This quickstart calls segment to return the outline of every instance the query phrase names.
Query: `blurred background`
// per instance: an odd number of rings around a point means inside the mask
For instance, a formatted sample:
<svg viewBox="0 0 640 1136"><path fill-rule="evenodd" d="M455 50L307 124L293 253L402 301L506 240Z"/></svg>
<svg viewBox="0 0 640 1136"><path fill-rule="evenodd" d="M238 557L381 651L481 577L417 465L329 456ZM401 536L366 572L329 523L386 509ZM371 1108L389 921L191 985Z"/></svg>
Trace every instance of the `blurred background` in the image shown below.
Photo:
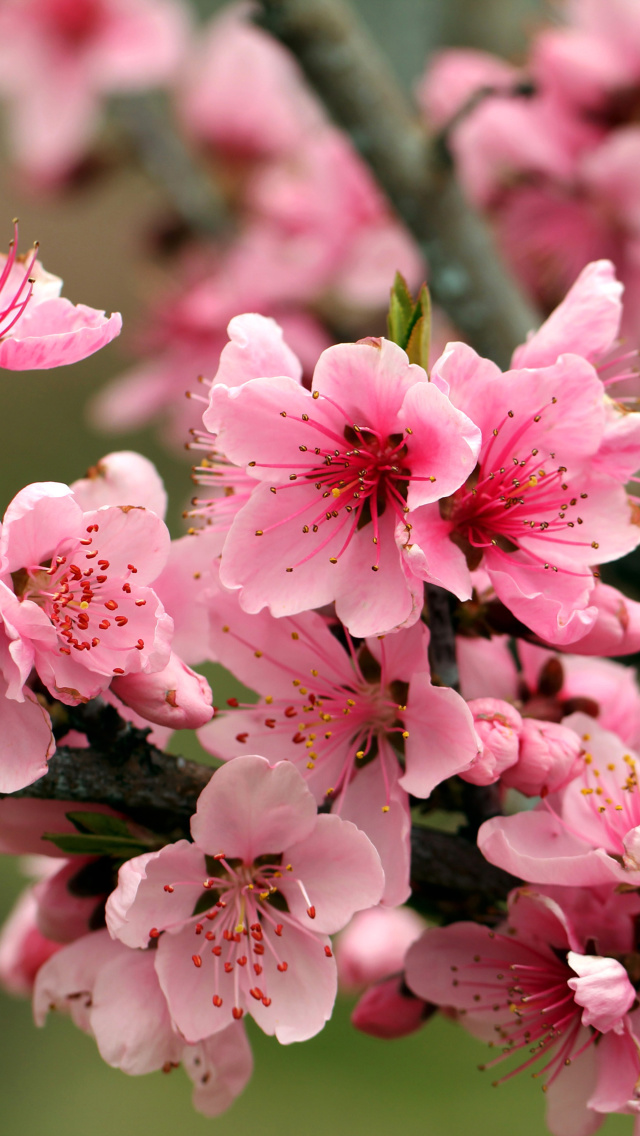
<svg viewBox="0 0 640 1136"><path fill-rule="evenodd" d="M44 1031L34 1029L29 1004L1 996L0 1063L0 1133L7 1136L114 1136L171 1136L182 1132L272 1136L325 1136L330 1132L375 1136L399 1128L405 1136L453 1136L469 1130L476 1136L538 1136L544 1132L544 1098L539 1086L524 1074L493 1090L489 1074L476 1071L486 1050L444 1019L435 1019L416 1035L392 1042L377 1041L354 1031L349 1024L350 1002L339 1000L333 1018L321 1035L305 1045L283 1047L250 1027L256 1070L251 1084L229 1113L213 1121L192 1112L189 1081L181 1072L132 1079L104 1065L91 1041L65 1020L52 1015ZM65 279L65 295L74 301L124 313L125 336L82 364L49 372L2 373L0 472L2 508L25 483L41 480L72 481L108 450L124 446L142 451L156 462L169 488L173 535L181 533L180 513L191 494L188 465L162 448L151 431L132 433L115 440L87 426L84 411L87 398L127 364L127 330L157 285L144 243L149 217L165 207L163 195L139 169L119 169L90 185L52 197L38 197L6 166L0 178L0 244L9 243L11 217L19 215L23 249L38 238L45 267ZM541 5L530 0L357 0L356 6L408 90L422 71L427 54L439 44L478 45L517 60L527 36L540 19ZM22 886L14 861L0 860L0 904L4 916ZM614 1117L603 1126L607 1136L631 1131L631 1118ZM215 699L228 696L222 677L216 676ZM199 16L210 15L217 5L198 0ZM194 745L180 736L180 751L191 752Z"/></svg>

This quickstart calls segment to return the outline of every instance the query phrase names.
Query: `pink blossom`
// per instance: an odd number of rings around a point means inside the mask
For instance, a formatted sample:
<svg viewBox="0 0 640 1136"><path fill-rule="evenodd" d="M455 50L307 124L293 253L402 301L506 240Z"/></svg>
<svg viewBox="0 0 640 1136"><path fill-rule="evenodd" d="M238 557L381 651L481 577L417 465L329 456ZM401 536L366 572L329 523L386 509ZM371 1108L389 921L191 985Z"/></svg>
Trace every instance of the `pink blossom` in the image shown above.
<svg viewBox="0 0 640 1136"><path fill-rule="evenodd" d="M228 458L256 479L250 499L236 515L223 549L220 578L227 587L242 588L241 601L246 611L256 612L267 606L280 617L336 600L336 612L352 633L361 636L382 633L416 621L421 605L421 587L415 574L402 563L401 544L408 539L407 514L419 505L447 496L473 469L479 438L475 427L398 347L385 339L330 347L317 362L311 393L288 378L257 378L233 389L215 383L204 422Z"/></svg>
<svg viewBox="0 0 640 1136"><path fill-rule="evenodd" d="M10 654L11 640L0 630L0 792L12 793L34 782L47 772L47 762L56 750L49 715L29 688L24 688L22 701L15 701L13 697L9 697L9 684L5 675L14 669Z"/></svg>
<svg viewBox="0 0 640 1136"><path fill-rule="evenodd" d="M122 505L83 512L66 485L42 482L23 489L7 508L0 540L0 607L9 644L9 660L3 668L9 697L23 701L22 689L33 665L54 696L73 704L99 694L115 675L163 668L169 658L172 623L149 585L160 572L167 558L170 536L158 516L139 506Z"/></svg>
<svg viewBox="0 0 640 1136"><path fill-rule="evenodd" d="M533 883L586 886L615 882L635 885L640 876L640 819L635 757L615 735L602 729L592 718L576 713L565 720L565 724L575 730L585 748L581 772L562 789L544 800L532 811L493 819L482 825L478 837L479 846L488 860Z"/></svg>
<svg viewBox="0 0 640 1136"><path fill-rule="evenodd" d="M154 582L154 590L174 621L174 636L171 644L180 657L190 664L198 665L210 657L208 615L208 593L218 589L217 562L225 536L208 528L187 535L172 541L166 566Z"/></svg>
<svg viewBox="0 0 640 1136"><path fill-rule="evenodd" d="M319 104L311 95L293 58L276 40L252 23L248 5L233 5L212 20L201 34L199 48L190 55L178 98L179 113L187 131L230 160L257 160L281 158L294 153L304 144L307 133L317 129L324 117Z"/></svg>
<svg viewBox="0 0 640 1136"><path fill-rule="evenodd" d="M243 1026L237 1021L216 1035L190 1046L180 1037L171 1019L154 968L154 952L133 950L111 940L106 930L83 937L65 948L39 970L34 991L34 1012L37 1024L43 1025L48 1012L53 1008L68 1012L77 1026L94 1037L101 1055L108 1064L132 1075L141 1075L159 1069L168 1072L182 1061L194 1085L193 1106L208 1116L215 1116L226 1109L245 1087L252 1070L252 1058Z"/></svg>
<svg viewBox="0 0 640 1136"><path fill-rule="evenodd" d="M125 675L112 681L111 688L118 698L147 720L174 729L194 729L204 726L213 715L211 690L206 679L186 665L173 651L166 666L161 670L149 674L142 672Z"/></svg>
<svg viewBox="0 0 640 1136"><path fill-rule="evenodd" d="M14 995L23 996L31 994L37 972L48 959L61 948L61 944L48 939L42 934L37 925L36 919L38 907L32 889L28 888L21 895L4 923L0 932L0 983L5 990Z"/></svg>
<svg viewBox="0 0 640 1136"><path fill-rule="evenodd" d="M131 451L117 451L106 455L88 470L84 478L76 480L71 486L75 499L84 511L94 510L107 505L117 505L124 501L130 502L156 513L161 519L165 518L167 506L167 495L161 478L152 462L141 454Z"/></svg>
<svg viewBox="0 0 640 1136"><path fill-rule="evenodd" d="M420 935L425 927L425 921L409 907L373 907L367 910L358 912L336 940L335 951L340 986L345 989L361 987L400 972L403 968L404 957L408 948Z"/></svg>
<svg viewBox="0 0 640 1136"><path fill-rule="evenodd" d="M87 357L107 344L121 332L122 320L119 312L107 317L104 312L82 305L75 305L61 296L62 280L45 271L37 256L37 244L32 254L18 256L18 233L16 221L9 253L0 257L0 367L12 370L46 369L73 363Z"/></svg>
<svg viewBox="0 0 640 1136"><path fill-rule="evenodd" d="M586 655L622 655L636 653L640 648L640 603L623 595L618 589L598 581L589 601L596 611L595 621L586 635L572 645L573 651Z"/></svg>
<svg viewBox="0 0 640 1136"><path fill-rule="evenodd" d="M585 635L598 615L591 601L594 590L593 562L613 560L635 547L639 539L630 502L605 456L596 464L607 426L602 385L592 365L576 355L564 355L548 367L501 372L462 343L450 345L434 368L433 379L448 385L451 400L481 427L483 438L478 465L472 477L448 499L413 512L411 543L405 554L411 569L448 588L462 599L471 597L471 570L483 566L500 601L547 642L568 644Z"/></svg>
<svg viewBox="0 0 640 1136"><path fill-rule="evenodd" d="M560 724L524 718L520 730L518 760L502 773L502 784L514 788L527 796L535 796L555 791L576 775L580 767L579 759L582 753L580 740L574 731Z"/></svg>
<svg viewBox="0 0 640 1136"><path fill-rule="evenodd" d="M626 1015L635 999L635 991L622 964L614 958L588 954L590 940L599 939L598 924L588 924L584 917L573 922L553 898L522 888L510 894L508 922L494 931L474 923L457 923L445 928L430 928L407 952L406 983L420 997L457 1011L460 1020L471 1032L495 1045L496 1033L503 1053L482 1067L493 1069L512 1054L521 1054L520 1064L497 1083L543 1059L544 1065L532 1075L547 1077L548 1125L555 1136L587 1136L596 1130L603 1117L593 1109L592 1098L607 1090L607 1055L628 1051L630 1060L638 1062ZM631 939L631 926L622 903L620 916L627 919L627 935Z"/></svg>
<svg viewBox="0 0 640 1136"><path fill-rule="evenodd" d="M369 987L360 998L351 1015L351 1021L355 1028L369 1035L386 1040L406 1036L420 1028L434 1010L405 986L402 977L397 975L382 980Z"/></svg>
<svg viewBox="0 0 640 1136"><path fill-rule="evenodd" d="M3 4L0 22L0 59L1 87L8 104L11 149L23 171L44 185L60 181L83 158L99 125L102 100L110 93L145 90L171 80L186 48L187 8L174 0L8 0Z"/></svg>
<svg viewBox="0 0 640 1136"><path fill-rule="evenodd" d="M474 784L483 785L494 783L504 773L518 761L520 739L524 725L519 713L515 708L500 699L492 698L480 698L469 702L469 708L473 716L475 728L481 742L481 750L469 768L460 772L463 779Z"/></svg>
<svg viewBox="0 0 640 1136"><path fill-rule="evenodd" d="M437 128L447 127L451 119L481 92L498 91L508 94L514 87L520 77L518 71L507 62L486 52L467 48L457 48L436 52L429 58L429 65L417 88L418 101L431 126Z"/></svg>
<svg viewBox="0 0 640 1136"><path fill-rule="evenodd" d="M295 237L287 240L270 225L256 223L243 230L228 249L219 250L212 265L210 253L202 264L186 262L178 267L179 282L152 306L145 331L139 335L139 351L144 360L102 389L90 405L90 416L97 429L123 431L137 427L160 416L169 417L164 431L165 441L183 451L189 430L201 433L202 395L185 399L185 393L192 390L199 376L214 376L226 341L226 327L237 313L250 311L276 315L303 366L310 374L319 355L330 341L319 320L302 308L319 291L318 273L310 262L308 243ZM204 448L211 449L211 439Z"/></svg>
<svg viewBox="0 0 640 1136"><path fill-rule="evenodd" d="M337 816L317 816L314 800L299 774L288 761L271 766L263 757L246 756L220 767L202 793L191 825L194 844L182 841L129 861L120 869L118 886L107 903L107 923L111 934L130 946L143 946L157 938L156 970L175 1025L189 1042L198 1041L223 1029L248 1011L265 1031L286 1043L314 1036L330 1016L336 992L336 966L327 935L342 928L355 911L376 904L382 894L384 879L377 853L365 835ZM267 901L279 891L286 901L286 912ZM191 914L205 896L209 904L199 916ZM206 864L216 866L212 875Z"/></svg>
<svg viewBox="0 0 640 1136"><path fill-rule="evenodd" d="M428 631L422 622L386 638L368 638L357 651L348 635L345 650L319 614L313 612L277 619L265 612L253 616L243 612L235 595L220 590L209 597L211 655L262 697L258 706L238 707L234 698L230 712L218 715L198 734L205 747L225 760L256 748L272 760L286 759L297 766L318 803L330 802L333 812L354 823L367 834L379 852L385 872L384 902L395 906L409 896L410 828L408 793L426 798L439 782L467 767L477 754L478 740L471 715L463 700L450 688L431 686L428 665Z"/></svg>

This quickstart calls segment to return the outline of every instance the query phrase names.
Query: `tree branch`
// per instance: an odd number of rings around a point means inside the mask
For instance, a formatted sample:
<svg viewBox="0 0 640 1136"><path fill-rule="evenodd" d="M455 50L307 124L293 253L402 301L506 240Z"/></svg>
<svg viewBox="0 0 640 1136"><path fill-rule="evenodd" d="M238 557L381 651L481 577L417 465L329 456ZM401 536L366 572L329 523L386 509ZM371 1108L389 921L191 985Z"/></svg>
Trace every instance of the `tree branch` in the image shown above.
<svg viewBox="0 0 640 1136"><path fill-rule="evenodd" d="M261 0L257 21L295 54L307 76L339 126L347 130L399 214L419 242L428 262L430 286L435 299L478 352L507 367L513 350L541 320L503 268L484 223L469 210L456 183L450 164L436 142L430 143L416 115L389 70L388 65L365 30L341 0Z"/></svg>
<svg viewBox="0 0 640 1136"><path fill-rule="evenodd" d="M167 110L154 94L119 96L114 102L115 114L134 145L136 155L150 177L161 185L177 213L190 229L203 236L218 237L229 233L232 224L225 201L214 182L195 161L179 135L172 127Z"/></svg>

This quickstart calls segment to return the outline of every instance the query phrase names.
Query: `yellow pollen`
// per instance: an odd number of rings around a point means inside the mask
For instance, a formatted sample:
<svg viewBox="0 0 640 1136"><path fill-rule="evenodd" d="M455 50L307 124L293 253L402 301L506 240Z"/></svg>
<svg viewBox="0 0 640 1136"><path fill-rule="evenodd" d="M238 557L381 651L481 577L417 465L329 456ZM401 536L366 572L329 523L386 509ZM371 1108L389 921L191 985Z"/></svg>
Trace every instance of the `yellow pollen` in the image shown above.
<svg viewBox="0 0 640 1136"><path fill-rule="evenodd" d="M312 770L316 767L313 761L310 761L306 763L306 768L310 770Z"/></svg>
<svg viewBox="0 0 640 1136"><path fill-rule="evenodd" d="M274 878L280 878L282 877L282 873L278 871L275 871L274 874Z"/></svg>
<svg viewBox="0 0 640 1136"><path fill-rule="evenodd" d="M293 868L291 864L289 864L285 866L287 871L292 871L293 869Z"/></svg>
<svg viewBox="0 0 640 1136"><path fill-rule="evenodd" d="M332 734L332 732L331 731L327 731L324 736L327 740L331 738Z"/></svg>
<svg viewBox="0 0 640 1136"><path fill-rule="evenodd" d="M389 810L389 806L387 805L383 806L382 807L382 811L383 813L387 813Z"/></svg>
<svg viewBox="0 0 640 1136"><path fill-rule="evenodd" d="M311 748L313 746L313 742L314 741L310 740L305 743L305 747L307 748Z"/></svg>
<svg viewBox="0 0 640 1136"><path fill-rule="evenodd" d="M300 686L300 692L302 695L306 695L308 692L307 688Z"/></svg>
<svg viewBox="0 0 640 1136"><path fill-rule="evenodd" d="M584 795L588 795L592 794L594 790L591 788L582 788L580 792Z"/></svg>
<svg viewBox="0 0 640 1136"><path fill-rule="evenodd" d="M351 707L355 706L356 705L355 701L351 699L347 699L347 705Z"/></svg>
<svg viewBox="0 0 640 1136"><path fill-rule="evenodd" d="M224 625L222 628L223 633L228 633L230 629L228 625Z"/></svg>
<svg viewBox="0 0 640 1136"><path fill-rule="evenodd" d="M593 760L592 755L587 753L584 758L586 764L591 764Z"/></svg>
<svg viewBox="0 0 640 1136"><path fill-rule="evenodd" d="M590 736L589 734L585 734L582 736L582 740L586 742L587 742L590 740Z"/></svg>
<svg viewBox="0 0 640 1136"><path fill-rule="evenodd" d="M259 893L260 897L260 899L264 900L268 898L270 893L269 894L269 890L262 892Z"/></svg>
<svg viewBox="0 0 640 1136"><path fill-rule="evenodd" d="M266 696L265 699L266 704L270 704L269 705L273 703L273 696Z"/></svg>
<svg viewBox="0 0 640 1136"><path fill-rule="evenodd" d="M365 751L361 750L360 750L356 752L356 758L361 759L365 756Z"/></svg>
<svg viewBox="0 0 640 1136"><path fill-rule="evenodd" d="M608 763L607 768L610 771L614 771L615 769L615 764L613 763Z"/></svg>
<svg viewBox="0 0 640 1136"><path fill-rule="evenodd" d="M341 495L341 491L338 487L334 487L331 491L333 498L337 498Z"/></svg>
<svg viewBox="0 0 640 1136"><path fill-rule="evenodd" d="M82 609L86 609L89 607L89 603L86 601L82 601L78 606Z"/></svg>
<svg viewBox="0 0 640 1136"><path fill-rule="evenodd" d="M405 740L409 738L410 735L408 731L407 732L406 730L402 732L402 736Z"/></svg>
<svg viewBox="0 0 640 1136"><path fill-rule="evenodd" d="M291 638L294 640L298 640L299 638L299 634L295 631L291 633Z"/></svg>

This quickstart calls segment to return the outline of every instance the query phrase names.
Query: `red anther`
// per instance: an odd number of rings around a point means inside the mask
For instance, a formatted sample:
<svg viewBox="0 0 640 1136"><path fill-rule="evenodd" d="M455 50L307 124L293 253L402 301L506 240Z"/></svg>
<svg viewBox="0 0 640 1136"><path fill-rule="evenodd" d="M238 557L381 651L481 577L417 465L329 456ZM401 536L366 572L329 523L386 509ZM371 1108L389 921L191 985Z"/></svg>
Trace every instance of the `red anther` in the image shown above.
<svg viewBox="0 0 640 1136"><path fill-rule="evenodd" d="M241 966L245 966L247 962L247 956L242 956L236 959L237 965Z"/></svg>
<svg viewBox="0 0 640 1136"><path fill-rule="evenodd" d="M225 941L229 942L233 939L232 938L231 932L227 929L226 928L223 932L223 937Z"/></svg>
<svg viewBox="0 0 640 1136"><path fill-rule="evenodd" d="M104 606L108 609L112 611L117 610L118 606L117 602L111 598L110 600L106 601Z"/></svg>
<svg viewBox="0 0 640 1136"><path fill-rule="evenodd" d="M128 623L128 617L120 615L115 617L115 622L120 628Z"/></svg>
<svg viewBox="0 0 640 1136"><path fill-rule="evenodd" d="M309 702L313 705L315 705L316 699L316 698L315 694L311 693L309 696Z"/></svg>
<svg viewBox="0 0 640 1136"><path fill-rule="evenodd" d="M275 928L275 933L277 936L281 936L283 932L283 925L281 924L277 924Z"/></svg>
<svg viewBox="0 0 640 1136"><path fill-rule="evenodd" d="M132 564L128 564L127 567L133 574L137 573L137 568Z"/></svg>
<svg viewBox="0 0 640 1136"><path fill-rule="evenodd" d="M224 965L225 972L228 974L232 973L233 969L233 965L229 962L225 962Z"/></svg>
<svg viewBox="0 0 640 1136"><path fill-rule="evenodd" d="M262 1002L265 1007L269 1007L271 1005L272 999L266 996L262 998Z"/></svg>
<svg viewBox="0 0 640 1136"><path fill-rule="evenodd" d="M261 932L262 930L261 923L257 922L250 925L250 930L253 932Z"/></svg>
<svg viewBox="0 0 640 1136"><path fill-rule="evenodd" d="M79 580L82 576L82 572L80 568L73 564L69 566L69 572L71 573L75 580Z"/></svg>
<svg viewBox="0 0 640 1136"><path fill-rule="evenodd" d="M253 949L255 954L260 955L264 955L265 948L263 944L258 943L254 943Z"/></svg>
<svg viewBox="0 0 640 1136"><path fill-rule="evenodd" d="M305 741L305 735L299 732L293 735L292 740L295 744L299 744Z"/></svg>
<svg viewBox="0 0 640 1136"><path fill-rule="evenodd" d="M251 932L251 936L254 941L260 942L263 938L263 934L261 929Z"/></svg>
<svg viewBox="0 0 640 1136"><path fill-rule="evenodd" d="M213 859L217 861L219 861L225 858L225 855L224 850L213 855Z"/></svg>
<svg viewBox="0 0 640 1136"><path fill-rule="evenodd" d="M139 639L135 645L135 648L141 651L144 649L145 643L144 645L144 640L140 639Z"/></svg>
<svg viewBox="0 0 640 1136"><path fill-rule="evenodd" d="M251 988L249 992L254 999L261 1001L264 996L262 992L259 987Z"/></svg>
<svg viewBox="0 0 640 1136"><path fill-rule="evenodd" d="M131 587L129 583L126 583L122 585L122 591L128 594L132 593L131 592Z"/></svg>
<svg viewBox="0 0 640 1136"><path fill-rule="evenodd" d="M140 599L135 601L135 605L138 606L145 606L147 601L144 599Z"/></svg>
<svg viewBox="0 0 640 1136"><path fill-rule="evenodd" d="M241 941L241 934L235 931L232 935L232 940L236 943L242 942Z"/></svg>
<svg viewBox="0 0 640 1136"><path fill-rule="evenodd" d="M276 720L272 718L267 718L269 719L265 719L265 726L272 729L276 727Z"/></svg>
<svg viewBox="0 0 640 1136"><path fill-rule="evenodd" d="M219 899L216 904L216 907L221 908L226 908L227 905L225 901L221 899ZM215 860L215 855L214 858Z"/></svg>
<svg viewBox="0 0 640 1136"><path fill-rule="evenodd" d="M149 932L149 938L153 939L157 939L160 935L160 931L157 927L152 927Z"/></svg>
<svg viewBox="0 0 640 1136"><path fill-rule="evenodd" d="M92 538L81 538L79 542L81 546L90 546L92 542Z"/></svg>
<svg viewBox="0 0 640 1136"><path fill-rule="evenodd" d="M236 741L240 742L241 743L246 743L248 736L249 736L247 732L244 732L237 735L236 736Z"/></svg>
<svg viewBox="0 0 640 1136"><path fill-rule="evenodd" d="M114 668L112 673L116 674L121 675L125 673L124 669L122 668Z"/></svg>
<svg viewBox="0 0 640 1136"><path fill-rule="evenodd" d="M169 884L165 884L164 887L164 891L168 893L172 893L174 892L174 888L173 886Z"/></svg>
<svg viewBox="0 0 640 1136"><path fill-rule="evenodd" d="M99 624L99 628L103 630L109 629L110 625L110 621L107 619L103 619Z"/></svg>
<svg viewBox="0 0 640 1136"><path fill-rule="evenodd" d="M200 968L202 965L202 959L200 955L194 954L192 956L192 960L196 968Z"/></svg>
<svg viewBox="0 0 640 1136"><path fill-rule="evenodd" d="M288 969L288 962L284 961L278 964L277 965L277 970L282 973L286 972Z"/></svg>
<svg viewBox="0 0 640 1136"><path fill-rule="evenodd" d="M92 550L94 551L85 553L85 558L87 559L91 559L95 558L98 554L98 550Z"/></svg>
<svg viewBox="0 0 640 1136"><path fill-rule="evenodd" d="M99 567L104 571L105 571L109 568L110 564L108 560L99 560L98 563Z"/></svg>
<svg viewBox="0 0 640 1136"><path fill-rule="evenodd" d="M227 699L227 704L231 707L236 707L236 709L239 705L238 699L234 697L235 698L231 698Z"/></svg>
<svg viewBox="0 0 640 1136"><path fill-rule="evenodd" d="M288 706L284 711L284 715L289 718L296 716L297 711L294 706Z"/></svg>
<svg viewBox="0 0 640 1136"><path fill-rule="evenodd" d="M316 911L314 906L310 906L307 910L307 913L310 919L315 919L316 915Z"/></svg>
<svg viewBox="0 0 640 1136"><path fill-rule="evenodd" d="M71 653L70 649L65 647L61 647L59 650L59 653L70 655Z"/></svg>
<svg viewBox="0 0 640 1136"><path fill-rule="evenodd" d="M90 533L99 531L99 527L98 524L92 524L86 528L87 533Z"/></svg>
<svg viewBox="0 0 640 1136"><path fill-rule="evenodd" d="M108 578L107 575L99 575L97 576L96 577L96 582L101 584L105 582Z"/></svg>
<svg viewBox="0 0 640 1136"><path fill-rule="evenodd" d="M325 945L324 950L326 957L330 958L333 957L331 949L329 946Z"/></svg>
<svg viewBox="0 0 640 1136"><path fill-rule="evenodd" d="M236 1020L240 1020L243 1016L244 1012L242 1008L237 1007L233 1007L232 1012L233 1018Z"/></svg>
<svg viewBox="0 0 640 1136"><path fill-rule="evenodd" d="M203 924L198 922L195 926L195 933L196 935L200 935L202 933L203 929Z"/></svg>
<svg viewBox="0 0 640 1136"><path fill-rule="evenodd" d="M222 949L220 945L217 945L212 948L212 952L211 953L217 957L220 957Z"/></svg>
<svg viewBox="0 0 640 1136"><path fill-rule="evenodd" d="M207 889L211 889L214 885L214 881L208 878L203 881L203 888Z"/></svg>
<svg viewBox="0 0 640 1136"><path fill-rule="evenodd" d="M216 937L215 933L211 931L207 931L205 934L205 939L210 942L214 941Z"/></svg>
<svg viewBox="0 0 640 1136"><path fill-rule="evenodd" d="M206 913L205 917L209 920L211 920L211 921L215 919L219 913L217 910L213 910Z"/></svg>
<svg viewBox="0 0 640 1136"><path fill-rule="evenodd" d="M214 995L212 999L213 1005L218 1008L222 1006L223 1002L222 998L218 995Z"/></svg>
<svg viewBox="0 0 640 1136"><path fill-rule="evenodd" d="M96 637L94 637L91 642L92 647L98 647L100 644L100 639Z"/></svg>
<svg viewBox="0 0 640 1136"><path fill-rule="evenodd" d="M263 966L258 963L254 963L253 967L255 974L259 976L263 971Z"/></svg>

